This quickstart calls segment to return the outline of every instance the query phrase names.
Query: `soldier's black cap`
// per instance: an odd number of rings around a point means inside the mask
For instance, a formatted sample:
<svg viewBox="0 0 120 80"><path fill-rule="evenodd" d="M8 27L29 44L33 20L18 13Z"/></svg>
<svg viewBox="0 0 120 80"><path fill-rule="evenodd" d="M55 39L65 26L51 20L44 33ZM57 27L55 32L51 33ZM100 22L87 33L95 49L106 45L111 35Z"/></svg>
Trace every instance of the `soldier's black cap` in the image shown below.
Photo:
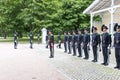
<svg viewBox="0 0 120 80"><path fill-rule="evenodd" d="M77 29L77 31L81 31L81 29Z"/></svg>
<svg viewBox="0 0 120 80"><path fill-rule="evenodd" d="M97 30L97 28L93 26L92 27L92 33L93 31L93 30Z"/></svg>
<svg viewBox="0 0 120 80"><path fill-rule="evenodd" d="M103 27L105 26L104 23L101 27L101 31L103 31Z"/></svg>
<svg viewBox="0 0 120 80"><path fill-rule="evenodd" d="M115 32L118 26L118 23L115 23L114 28L114 30Z"/></svg>
<svg viewBox="0 0 120 80"><path fill-rule="evenodd" d="M85 27L84 30L88 31L87 27L86 29Z"/></svg>
<svg viewBox="0 0 120 80"><path fill-rule="evenodd" d="M76 30L72 30L72 32L76 33L77 31Z"/></svg>
<svg viewBox="0 0 120 80"><path fill-rule="evenodd" d="M71 34L71 32L69 31L67 32Z"/></svg>
<svg viewBox="0 0 120 80"><path fill-rule="evenodd" d="M52 32L52 30L48 30L48 32Z"/></svg>
<svg viewBox="0 0 120 80"><path fill-rule="evenodd" d="M101 30L102 32L103 30L104 29L108 29L108 27L104 25L102 25Z"/></svg>
<svg viewBox="0 0 120 80"><path fill-rule="evenodd" d="M120 25L118 25L117 28L120 29Z"/></svg>

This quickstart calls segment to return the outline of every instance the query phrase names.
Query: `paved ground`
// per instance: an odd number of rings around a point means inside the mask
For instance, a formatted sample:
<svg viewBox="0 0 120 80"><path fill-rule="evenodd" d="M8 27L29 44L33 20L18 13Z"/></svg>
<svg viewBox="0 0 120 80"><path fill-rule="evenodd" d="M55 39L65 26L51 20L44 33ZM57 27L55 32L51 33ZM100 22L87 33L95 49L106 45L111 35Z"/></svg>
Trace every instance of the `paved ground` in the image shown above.
<svg viewBox="0 0 120 80"><path fill-rule="evenodd" d="M75 57L70 54L64 53L64 50L62 49L56 49L55 47L55 58L51 59L47 58L49 57L49 49L47 49L46 50L45 45L39 44L41 45L36 44L34 45L34 49L29 49L29 44L19 44L17 50L13 49L13 44L9 43L0 43L0 80L120 80L120 70L113 69L113 68L115 65L115 60L113 51L112 49L112 53L110 57L110 65L106 67L107 66L103 66L99 63L102 63L102 53L99 53L99 62L95 63L91 62L92 58L92 52L90 52L90 58L89 60L85 60L81 58Z"/></svg>

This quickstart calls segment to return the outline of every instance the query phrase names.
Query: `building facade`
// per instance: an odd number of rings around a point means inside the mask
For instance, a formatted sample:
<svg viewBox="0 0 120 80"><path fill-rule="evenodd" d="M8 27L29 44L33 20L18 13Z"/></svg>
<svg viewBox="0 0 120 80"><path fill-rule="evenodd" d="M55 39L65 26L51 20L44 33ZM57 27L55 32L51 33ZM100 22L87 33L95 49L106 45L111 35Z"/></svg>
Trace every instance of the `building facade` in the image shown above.
<svg viewBox="0 0 120 80"><path fill-rule="evenodd" d="M91 23L91 29L93 25L94 26L98 27L100 33L102 31L100 31L102 24L105 24L107 27L108 25L109 31L112 35L114 32L114 24L116 23L120 24L120 0L94 0L92 4L85 10L84 11L83 13L86 14L90 14L91 18L90 22L91 21L90 25ZM102 21L98 23L97 21L97 23L93 21L93 17L97 15L101 15L100 16L102 19Z"/></svg>

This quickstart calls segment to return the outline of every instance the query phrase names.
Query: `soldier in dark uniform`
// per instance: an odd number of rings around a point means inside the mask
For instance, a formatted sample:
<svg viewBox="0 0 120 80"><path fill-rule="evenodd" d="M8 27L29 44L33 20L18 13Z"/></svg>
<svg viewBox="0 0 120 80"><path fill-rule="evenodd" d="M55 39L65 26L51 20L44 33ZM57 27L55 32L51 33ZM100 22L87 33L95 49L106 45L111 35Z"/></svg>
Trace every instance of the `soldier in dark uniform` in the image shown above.
<svg viewBox="0 0 120 80"><path fill-rule="evenodd" d="M54 36L50 30L49 32L49 37L48 38L50 51L50 58L54 58Z"/></svg>
<svg viewBox="0 0 120 80"><path fill-rule="evenodd" d="M68 32L68 51L69 49L68 54L71 54L71 49L72 41L72 37L70 32Z"/></svg>
<svg viewBox="0 0 120 80"><path fill-rule="evenodd" d="M102 49L103 57L104 59L102 60L104 60L102 64L103 65L107 66L108 64L109 52L108 51L110 50L108 50L111 45L112 40L111 42L111 37L109 33L106 31L108 30L107 26L103 25L102 28L103 33L102 34Z"/></svg>
<svg viewBox="0 0 120 80"><path fill-rule="evenodd" d="M33 46L33 35L31 31L30 33L30 47L32 50Z"/></svg>
<svg viewBox="0 0 120 80"><path fill-rule="evenodd" d="M82 49L81 45L83 41L83 35L82 35L80 30L78 30L78 38L77 42L78 46L78 50L79 56L77 57L82 57Z"/></svg>
<svg viewBox="0 0 120 80"><path fill-rule="evenodd" d="M68 37L66 32L64 32L64 47L65 51L64 51L66 54L67 50L67 43Z"/></svg>
<svg viewBox="0 0 120 80"><path fill-rule="evenodd" d="M40 34L38 34L38 44L40 44Z"/></svg>
<svg viewBox="0 0 120 80"><path fill-rule="evenodd" d="M48 34L47 32L46 39L46 47L47 49L49 44L48 39Z"/></svg>
<svg viewBox="0 0 120 80"><path fill-rule="evenodd" d="M89 59L89 53L88 52L90 44L90 34L89 36L88 31L85 27L84 31L85 35L84 33L83 40L83 47L85 56L84 59Z"/></svg>
<svg viewBox="0 0 120 80"><path fill-rule="evenodd" d="M61 36L59 32L57 38L58 36L58 43L57 48L61 48Z"/></svg>
<svg viewBox="0 0 120 80"><path fill-rule="evenodd" d="M114 35L114 41L115 53L116 62L116 66L113 68L116 68L120 70L120 25L118 25L117 28L117 30L115 30L116 32Z"/></svg>
<svg viewBox="0 0 120 80"><path fill-rule="evenodd" d="M92 43L93 55L94 59L91 61L96 62L98 61L98 52L97 54L98 50L98 44L100 48L100 45L101 41L100 36L97 32L97 28L95 27L93 27L92 30L93 34L92 35Z"/></svg>
<svg viewBox="0 0 120 80"><path fill-rule="evenodd" d="M76 52L77 44L77 36L75 31L73 31L72 40L73 53L73 56L76 56Z"/></svg>
<svg viewBox="0 0 120 80"><path fill-rule="evenodd" d="M15 30L14 37L14 49L17 49L17 45L18 41L17 38L17 34Z"/></svg>

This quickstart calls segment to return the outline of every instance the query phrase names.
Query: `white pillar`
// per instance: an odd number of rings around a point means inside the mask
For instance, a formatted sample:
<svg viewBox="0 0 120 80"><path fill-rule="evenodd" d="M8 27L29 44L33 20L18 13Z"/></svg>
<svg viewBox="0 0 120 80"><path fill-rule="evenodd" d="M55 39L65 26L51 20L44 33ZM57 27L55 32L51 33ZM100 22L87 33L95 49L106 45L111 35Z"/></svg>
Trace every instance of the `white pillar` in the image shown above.
<svg viewBox="0 0 120 80"><path fill-rule="evenodd" d="M42 44L45 44L46 42L46 40L47 30L48 29L44 28L40 31L42 31Z"/></svg>
<svg viewBox="0 0 120 80"><path fill-rule="evenodd" d="M91 13L90 18L90 34L92 34L92 32L93 20L94 14Z"/></svg>
<svg viewBox="0 0 120 80"><path fill-rule="evenodd" d="M110 10L111 16L111 34L113 34L113 29L114 25L113 27L114 19L114 7L113 9L114 5L114 0L111 0L111 12Z"/></svg>

